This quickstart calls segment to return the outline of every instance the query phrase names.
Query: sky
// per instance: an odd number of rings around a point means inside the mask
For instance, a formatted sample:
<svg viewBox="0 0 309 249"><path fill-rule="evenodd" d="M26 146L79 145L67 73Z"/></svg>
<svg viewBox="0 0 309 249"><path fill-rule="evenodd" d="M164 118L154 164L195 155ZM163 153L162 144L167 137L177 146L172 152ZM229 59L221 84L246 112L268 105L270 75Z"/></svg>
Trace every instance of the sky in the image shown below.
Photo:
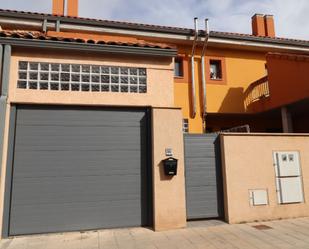
<svg viewBox="0 0 309 249"><path fill-rule="evenodd" d="M210 30L245 33L251 33L251 17L254 13L269 14L274 15L275 23L276 36L281 37L309 40L309 0L79 0L79 16L84 17L122 21L137 22L160 25L193 28L193 18L198 16L200 29L204 28L204 18L209 18ZM52 5L52 0L0 0L0 8L48 13L51 13Z"/></svg>

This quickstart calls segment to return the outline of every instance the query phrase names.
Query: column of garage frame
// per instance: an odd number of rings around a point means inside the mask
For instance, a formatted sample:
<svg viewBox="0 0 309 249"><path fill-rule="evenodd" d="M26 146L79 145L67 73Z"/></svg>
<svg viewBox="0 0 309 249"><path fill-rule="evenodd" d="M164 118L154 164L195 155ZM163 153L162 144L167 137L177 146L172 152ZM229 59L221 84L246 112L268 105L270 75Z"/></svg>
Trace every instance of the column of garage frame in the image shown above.
<svg viewBox="0 0 309 249"><path fill-rule="evenodd" d="M1 163L0 178L0 234L1 238L8 236L8 229L9 219L8 219L10 199L10 188L11 180L7 178L9 172L11 177L11 166L9 170L7 168L8 137L9 129L9 121L11 113L10 114L11 107L8 99L9 77L10 73L11 55L11 45L0 45L0 60L1 84L0 107L0 161ZM9 188L6 187L9 185Z"/></svg>

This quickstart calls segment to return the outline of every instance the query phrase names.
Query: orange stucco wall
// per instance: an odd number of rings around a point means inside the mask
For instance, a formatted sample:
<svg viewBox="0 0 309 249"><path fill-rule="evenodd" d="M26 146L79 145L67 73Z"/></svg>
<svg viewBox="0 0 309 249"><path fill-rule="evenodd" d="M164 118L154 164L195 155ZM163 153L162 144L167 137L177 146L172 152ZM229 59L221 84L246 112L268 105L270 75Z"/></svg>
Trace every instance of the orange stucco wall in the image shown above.
<svg viewBox="0 0 309 249"><path fill-rule="evenodd" d="M308 98L309 94L309 73L309 56L286 55L274 54L269 54L267 57L268 79L269 85L270 97L254 104L252 107L255 111L263 111L279 107L293 103L303 99Z"/></svg>
<svg viewBox="0 0 309 249"><path fill-rule="evenodd" d="M223 48L219 48L209 47L206 53L205 68L207 79L207 113L229 114L234 113L239 114L245 112L244 101L244 92L251 83L266 75L265 66L266 61L264 52L248 51ZM174 106L182 109L183 118L189 119L189 133L204 133L202 113L202 100L203 96L202 89L201 69L200 67L201 61L200 57L201 51L201 44L197 47L195 59L195 77L196 99L196 115L193 119L191 105L192 101L191 96L191 66L190 59L192 46L191 42L182 42L164 41L157 38L106 34L102 35L91 33L55 32L49 30L48 35L56 35L64 37L71 37L97 40L129 42L154 42L171 43L177 47L179 56L183 58L183 62L184 77L174 77ZM222 59L223 63L223 67L224 81L211 81L209 78L209 59L213 58L218 59Z"/></svg>
<svg viewBox="0 0 309 249"><path fill-rule="evenodd" d="M216 49L210 47L206 53L206 61L213 57L223 59L225 63L223 70L225 74L224 82L217 81L215 82L208 79L206 83L207 87L207 102L206 104L208 113L230 114L232 113L239 114L245 112L244 101L244 92L251 83L265 75L265 54L263 53L242 51L226 49ZM195 82L196 90L197 114L195 118L190 117L191 110L190 108L191 74L189 73L181 80L175 78L175 85L174 89L175 103L176 107L181 107L183 112L183 117L189 119L189 133L203 133L202 106L202 93L200 59L200 50L198 50L195 62ZM190 46L187 47L179 47L179 54L190 54ZM189 62L184 63L185 69L190 72L191 68L189 57L184 58ZM209 72L209 67L206 62L206 76Z"/></svg>
<svg viewBox="0 0 309 249"><path fill-rule="evenodd" d="M52 14L53 13L55 15L64 15L64 0L53 0Z"/></svg>

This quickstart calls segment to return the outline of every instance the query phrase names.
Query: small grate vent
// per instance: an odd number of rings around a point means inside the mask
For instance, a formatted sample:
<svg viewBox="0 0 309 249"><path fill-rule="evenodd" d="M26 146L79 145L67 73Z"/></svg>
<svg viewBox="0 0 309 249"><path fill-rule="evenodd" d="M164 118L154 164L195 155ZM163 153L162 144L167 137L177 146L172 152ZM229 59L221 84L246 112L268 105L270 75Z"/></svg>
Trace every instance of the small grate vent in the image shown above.
<svg viewBox="0 0 309 249"><path fill-rule="evenodd" d="M272 227L265 225L254 225L256 226L252 226L252 227L257 229L258 230L265 230L274 229Z"/></svg>

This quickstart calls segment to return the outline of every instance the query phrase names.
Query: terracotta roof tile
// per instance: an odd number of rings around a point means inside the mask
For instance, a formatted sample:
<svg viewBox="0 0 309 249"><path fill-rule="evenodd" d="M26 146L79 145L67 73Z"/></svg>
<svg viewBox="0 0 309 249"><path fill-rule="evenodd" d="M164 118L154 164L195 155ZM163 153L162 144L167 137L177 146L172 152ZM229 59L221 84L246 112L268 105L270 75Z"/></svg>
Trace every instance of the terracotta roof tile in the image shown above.
<svg viewBox="0 0 309 249"><path fill-rule="evenodd" d="M45 33L37 31L11 30L3 30L1 31L0 32L0 37L12 38L25 39L52 40L50 41L72 42L92 44L101 44L121 46L143 47L148 48L170 49L175 48L169 45L161 43L153 43L145 42L133 43L127 42L111 41L97 40L89 39L87 40L79 38L72 38L46 35Z"/></svg>

